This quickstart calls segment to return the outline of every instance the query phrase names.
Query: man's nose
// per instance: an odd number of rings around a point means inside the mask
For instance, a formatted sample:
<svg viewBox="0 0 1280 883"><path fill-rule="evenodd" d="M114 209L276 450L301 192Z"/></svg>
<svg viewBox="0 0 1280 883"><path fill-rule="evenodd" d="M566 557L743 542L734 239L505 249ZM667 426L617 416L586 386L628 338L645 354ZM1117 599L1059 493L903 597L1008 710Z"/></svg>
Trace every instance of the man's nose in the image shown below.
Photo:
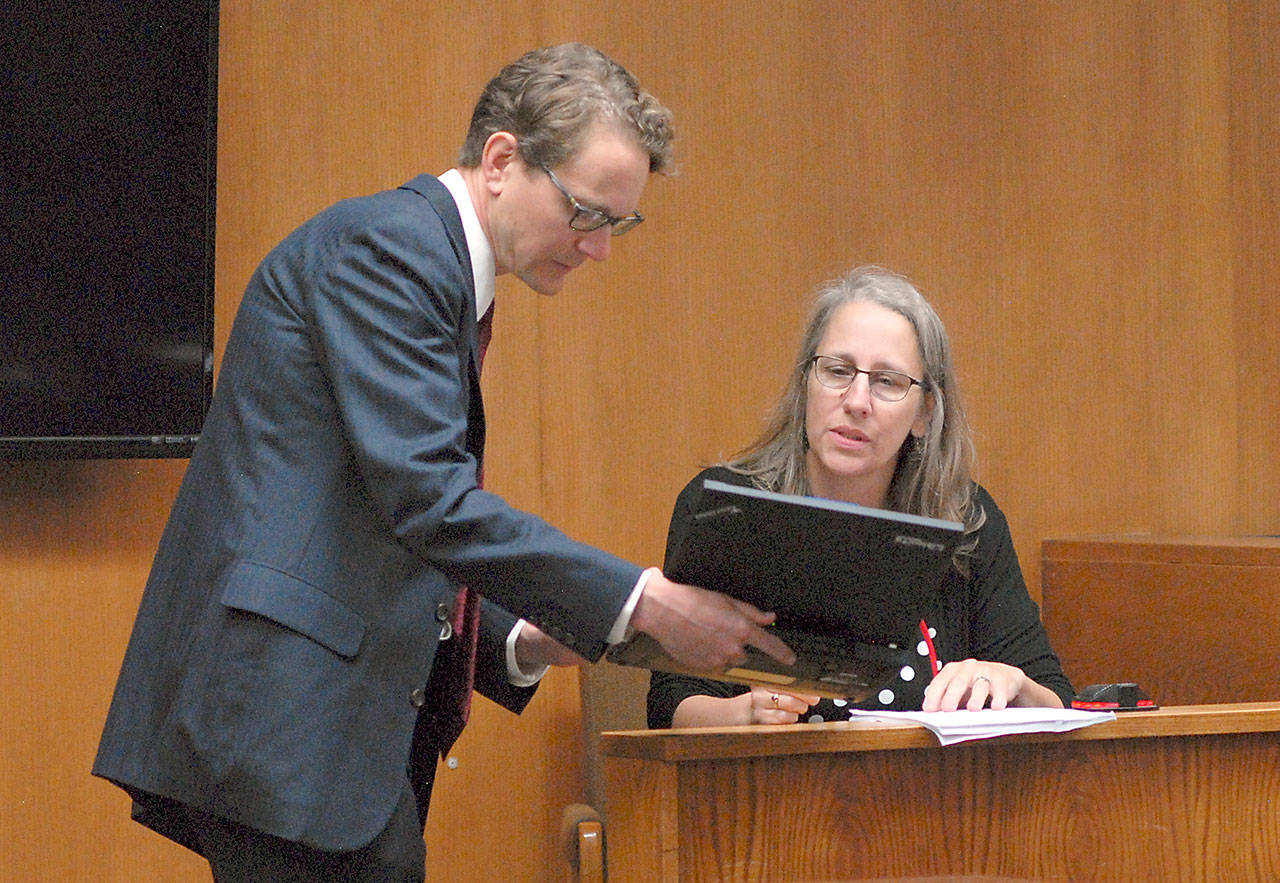
<svg viewBox="0 0 1280 883"><path fill-rule="evenodd" d="M611 255L612 227L606 224L596 230L580 235L577 245L579 250L593 260L598 261L604 261Z"/></svg>

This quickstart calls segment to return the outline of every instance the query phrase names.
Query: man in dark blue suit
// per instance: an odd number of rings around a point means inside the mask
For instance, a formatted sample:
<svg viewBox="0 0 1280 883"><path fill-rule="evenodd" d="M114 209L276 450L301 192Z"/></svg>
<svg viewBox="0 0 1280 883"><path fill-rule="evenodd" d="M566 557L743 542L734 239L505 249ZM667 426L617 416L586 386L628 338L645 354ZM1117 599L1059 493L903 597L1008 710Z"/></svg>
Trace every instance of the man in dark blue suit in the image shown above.
<svg viewBox="0 0 1280 883"><path fill-rule="evenodd" d="M304 224L264 258L244 294L223 359L213 404L159 547L119 678L94 770L132 794L136 819L208 857L216 880L423 880L423 828L436 761L461 728L471 686L513 711L521 711L546 667L593 660L631 629L650 633L680 660L706 669L736 663L749 643L788 660L790 651L765 630L771 616L712 592L679 584L573 540L477 486L485 430L478 379L483 321L491 312L494 275L512 272L539 293L554 294L582 261L607 259L612 237L634 227L646 178L670 164L670 114L622 68L589 46L569 44L526 54L493 78L477 105L458 167L438 178L422 175L398 189L339 203Z"/></svg>

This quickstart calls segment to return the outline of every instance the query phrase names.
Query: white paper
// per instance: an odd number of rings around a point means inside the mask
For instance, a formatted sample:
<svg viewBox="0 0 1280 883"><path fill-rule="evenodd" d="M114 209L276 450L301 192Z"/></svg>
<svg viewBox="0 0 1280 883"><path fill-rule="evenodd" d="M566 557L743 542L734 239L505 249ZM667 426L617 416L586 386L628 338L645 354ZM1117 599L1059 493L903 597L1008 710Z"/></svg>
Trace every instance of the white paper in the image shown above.
<svg viewBox="0 0 1280 883"><path fill-rule="evenodd" d="M1018 733L1051 732L1064 732L1115 719L1115 713L1110 711L1091 711L1071 709L1017 707L1000 710L984 709L976 711L961 710L949 712L919 712L850 710L850 720L876 720L900 723L912 723L926 727L936 735L941 745Z"/></svg>

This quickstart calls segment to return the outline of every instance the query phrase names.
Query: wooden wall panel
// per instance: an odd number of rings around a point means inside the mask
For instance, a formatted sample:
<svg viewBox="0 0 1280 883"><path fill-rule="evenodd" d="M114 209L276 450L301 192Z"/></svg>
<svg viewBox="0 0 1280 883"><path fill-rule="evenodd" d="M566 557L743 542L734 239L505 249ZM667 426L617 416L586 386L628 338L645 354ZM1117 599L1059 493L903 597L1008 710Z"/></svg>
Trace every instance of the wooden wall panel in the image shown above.
<svg viewBox="0 0 1280 883"><path fill-rule="evenodd" d="M109 880L188 881L203 865L191 854L128 821L128 803L118 789L89 775L111 694L148 567L186 461L0 463L0 745L0 881Z"/></svg>
<svg viewBox="0 0 1280 883"><path fill-rule="evenodd" d="M1174 0L963 2L596 3L532 0L476 8L463 2L222 0L217 329L220 350L245 281L262 255L299 222L329 203L451 166L478 88L503 63L531 46L579 38L614 54L677 113L679 175L651 182L641 207L650 221L616 246L608 264L580 269L559 298L540 298L503 279L496 343L486 374L490 486L582 538L644 563L658 561L674 494L697 468L753 438L786 373L813 286L859 262L877 262L915 277L947 320L980 445L981 475L1009 515L1028 581L1039 586L1039 544L1045 536L1142 531L1230 535L1280 532L1280 432L1273 391L1280 381L1277 155L1280 2ZM0 849L7 865L48 877L191 878L190 856L127 822L123 797L86 774L140 586L183 467L179 463L5 465L0 472L0 563L6 615L0 624L6 709ZM483 703L440 784L428 835L435 874L452 879L512 878L514 855L530 879L555 879L555 825L562 805L580 796L575 672L557 673L519 721ZM58 658L83 645L80 677Z"/></svg>
<svg viewBox="0 0 1280 883"><path fill-rule="evenodd" d="M1280 142L1280 103L1271 85L1280 79L1280 4L1271 2L1233 7L1231 19L1233 50L1231 104L1232 224L1234 262L1228 283L1234 297L1232 315L1235 337L1235 377L1238 383L1238 431L1234 439L1237 470L1235 527L1243 533L1280 534L1276 509L1280 494L1280 444L1274 394L1280 357L1280 303L1275 279L1280 278L1280 249L1275 248L1280 224L1280 175L1276 175L1276 144Z"/></svg>

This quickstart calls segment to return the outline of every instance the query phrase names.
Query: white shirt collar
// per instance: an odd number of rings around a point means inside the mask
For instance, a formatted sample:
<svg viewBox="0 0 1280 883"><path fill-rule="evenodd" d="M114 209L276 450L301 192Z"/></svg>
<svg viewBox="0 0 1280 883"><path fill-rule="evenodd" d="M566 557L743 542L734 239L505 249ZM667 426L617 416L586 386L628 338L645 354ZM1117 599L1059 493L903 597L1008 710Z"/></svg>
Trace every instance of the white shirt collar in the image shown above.
<svg viewBox="0 0 1280 883"><path fill-rule="evenodd" d="M448 189L458 208L466 238L475 285L477 304L477 320L487 312L494 300L495 286L495 261L492 248L483 230L461 173L455 168L439 176L440 182Z"/></svg>

